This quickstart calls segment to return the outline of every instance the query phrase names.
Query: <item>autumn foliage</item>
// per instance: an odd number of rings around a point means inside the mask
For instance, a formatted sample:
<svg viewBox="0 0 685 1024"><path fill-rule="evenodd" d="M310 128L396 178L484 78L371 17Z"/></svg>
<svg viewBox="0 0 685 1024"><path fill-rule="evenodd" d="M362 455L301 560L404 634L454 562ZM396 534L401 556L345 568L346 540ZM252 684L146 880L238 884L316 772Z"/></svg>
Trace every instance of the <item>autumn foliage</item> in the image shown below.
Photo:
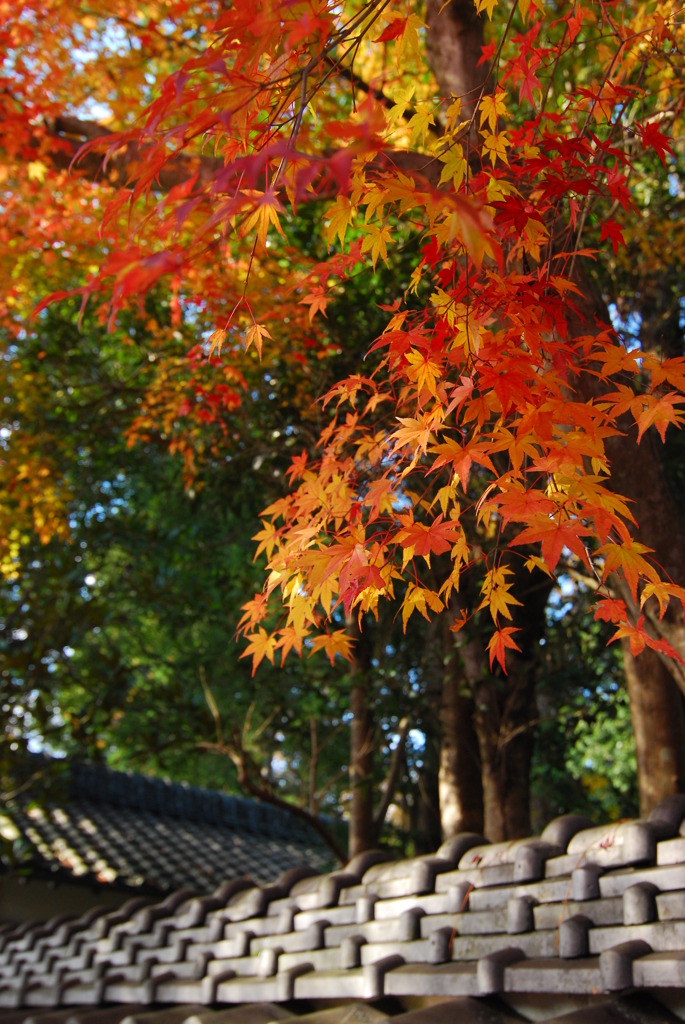
<svg viewBox="0 0 685 1024"><path fill-rule="evenodd" d="M685 597L641 543L630 504L612 485L611 440L628 433L639 446L648 430L661 436L684 421L685 359L625 343L612 327L593 278L593 265L619 254L641 216L640 159L670 166L681 120L680 54L685 38L675 4L517 0L461 0L426 11L404 1L331 4L321 0L238 0L230 5L172 3L133 9L122 1L113 16L151 57L157 78L149 95L129 64L114 98L107 78L109 41L105 5L71 23L61 6L49 3L46 21L59 23L60 46L80 36L92 52L109 126L98 126L85 105L66 111L68 83L46 80L59 54L48 46L42 9L25 2L5 18L6 84L0 92L4 186L28 189L35 220L18 229L19 192L3 201L1 230L22 272L42 260L42 300L35 311L73 294L110 324L162 283L170 287L178 308L207 326L189 361L169 363L153 383L130 441L143 437L151 420L175 435L191 480L197 454L177 425L195 418L211 427L216 409L239 410L248 370L273 349L301 363L326 357L326 311L352 280L414 252L410 275L384 303L385 327L353 372L319 396L326 422L317 450L296 455L287 474L288 492L264 510L256 541L268 564L265 589L245 605L239 627L255 664L302 651L351 656L350 622L392 601L405 627L412 615L447 615L455 633L477 617L489 619L489 660L506 671L507 652L518 651L512 566L553 576L574 560L596 585L598 617L611 621L635 654L647 645L675 658L679 652L645 627L645 609L659 616ZM443 68L431 67L431 35L452 30L461 18L485 28L484 46L474 58L470 90L454 95ZM314 223L328 250L323 260L296 248L288 228L306 204L316 204ZM25 300L16 274L1 311L8 324ZM64 272L64 244L79 267L79 282ZM82 257L89 244L99 246L95 260ZM60 529L59 507L51 511L52 530Z"/></svg>

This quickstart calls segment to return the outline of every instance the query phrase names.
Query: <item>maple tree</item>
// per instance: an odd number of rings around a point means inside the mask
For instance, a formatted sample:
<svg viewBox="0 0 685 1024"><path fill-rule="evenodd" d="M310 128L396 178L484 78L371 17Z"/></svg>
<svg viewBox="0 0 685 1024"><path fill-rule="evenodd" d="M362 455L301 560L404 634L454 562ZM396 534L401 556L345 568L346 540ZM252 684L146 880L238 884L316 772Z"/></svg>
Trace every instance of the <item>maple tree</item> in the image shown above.
<svg viewBox="0 0 685 1024"><path fill-rule="evenodd" d="M683 422L685 361L658 326L630 345L607 321L608 273L627 274L625 248L645 247L654 208L645 197L662 168L661 201L668 221L669 174L678 177L683 27L674 6L653 3L429 0L422 11L405 2L209 4L199 8L182 3L127 5L6 7L0 148L3 153L1 231L11 262L0 317L19 345L38 289L45 305L75 294L110 327L162 282L170 288L173 316L156 331L159 360L130 439L144 439L155 422L184 457L189 484L214 444L204 427L224 431L218 409L240 412L261 359L298 362L304 376L338 357L328 342L325 316L354 279L414 253L406 279L380 303L385 319L362 360L352 338L350 366L310 413L306 389L295 398L320 443L296 456L287 471L289 490L264 510L256 548L268 561L266 587L244 606L240 628L255 666L306 651L353 657L352 628L389 601L405 629L417 618L445 617L454 642L485 647L489 670L516 675L538 636L526 593L532 581L542 594L574 559L596 587L598 619L610 622L631 657L670 658L669 673L683 688L685 556L663 552L670 531L651 521L645 495L665 509L669 501L652 444ZM68 530L67 504L46 449L8 460L3 561L7 574L19 571L23 530L36 529L44 539ZM198 344L191 362L162 358L182 318L197 325ZM294 221L306 205L317 211L308 222L327 252L294 244ZM622 313L639 307L645 283L636 281ZM474 662L474 686L485 668Z"/></svg>

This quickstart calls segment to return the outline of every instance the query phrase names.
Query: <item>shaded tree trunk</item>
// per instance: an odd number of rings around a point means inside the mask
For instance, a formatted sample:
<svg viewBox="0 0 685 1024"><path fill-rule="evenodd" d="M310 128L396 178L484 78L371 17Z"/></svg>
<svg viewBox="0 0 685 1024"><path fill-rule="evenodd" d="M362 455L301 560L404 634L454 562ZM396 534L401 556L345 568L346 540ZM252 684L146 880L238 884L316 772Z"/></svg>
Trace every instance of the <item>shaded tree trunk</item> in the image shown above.
<svg viewBox="0 0 685 1024"><path fill-rule="evenodd" d="M468 120L473 114L482 90L486 87L489 74L488 64L481 63L481 52L483 44L483 18L477 14L472 0L452 0L448 4L441 0L427 0L426 6L427 46L427 57L443 97L455 96L461 98L461 109L464 120Z"/></svg>
<svg viewBox="0 0 685 1024"><path fill-rule="evenodd" d="M664 796L685 791L685 775L681 766L685 747L685 719L680 692L685 695L685 666L648 649L634 659L625 645L624 649L626 677L636 742L641 813L647 813ZM678 585L685 586L685 516L682 503L674 489L663 461L663 448L652 430L647 432L637 446L635 424L626 421L624 434L607 440L606 447L611 463L611 482L616 491L630 500L631 511L638 524L639 541L651 549L661 572ZM634 618L643 613L653 636L665 639L685 658L685 624L679 607L673 601L660 621L652 599L640 610L633 605ZM584 278L581 285L585 300L586 322L595 318L608 323L609 315L604 300L592 282ZM611 582L630 608L632 602L628 587L618 579ZM579 383L580 398L594 397L592 383L587 377ZM579 323L572 326L581 333L587 329L587 323ZM645 342L655 343L648 324Z"/></svg>
<svg viewBox="0 0 685 1024"><path fill-rule="evenodd" d="M482 773L484 835L493 842L523 837L530 834L530 769L533 745L532 724L535 718L535 673L525 666L512 666L505 682L487 674L475 688L475 729L478 736Z"/></svg>
<svg viewBox="0 0 685 1024"><path fill-rule="evenodd" d="M374 820L374 768L375 726L373 710L370 699L371 683L370 679L371 657L366 638L358 633L352 672L352 684L350 698L352 717L350 733L350 763L349 772L351 795L349 838L349 858L376 845L376 828Z"/></svg>
<svg viewBox="0 0 685 1024"><path fill-rule="evenodd" d="M640 814L646 816L665 796L685 791L685 710L683 697L666 665L656 652L646 649L635 658L625 641L623 647L625 669L636 748Z"/></svg>
<svg viewBox="0 0 685 1024"><path fill-rule="evenodd" d="M444 668L439 718L440 723L439 793L442 834L444 839L450 838L460 832L469 831L482 833L484 828L483 797L479 743L474 724L475 705L466 680L463 664L458 657L458 652L454 649ZM448 642L454 645L452 634L448 634Z"/></svg>
<svg viewBox="0 0 685 1024"><path fill-rule="evenodd" d="M545 632L545 610L553 581L539 570L529 572L520 557L510 554L502 556L514 573L511 593L521 603L511 621L519 629L516 640L521 650L510 658L508 675L494 674L488 669L486 653L480 644L469 644L464 648L466 673L471 682L475 707L474 724L479 746L482 776L484 835L492 841L504 841L530 835L530 775L534 738L534 723L537 716L535 693L539 663L537 657L538 642Z"/></svg>

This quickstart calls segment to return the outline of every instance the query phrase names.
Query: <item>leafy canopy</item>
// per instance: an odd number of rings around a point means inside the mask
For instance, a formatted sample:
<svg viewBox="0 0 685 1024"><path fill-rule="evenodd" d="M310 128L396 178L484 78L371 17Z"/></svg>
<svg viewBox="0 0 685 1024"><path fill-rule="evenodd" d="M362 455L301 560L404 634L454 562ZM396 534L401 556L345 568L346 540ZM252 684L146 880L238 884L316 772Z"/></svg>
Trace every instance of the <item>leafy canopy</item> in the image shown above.
<svg viewBox="0 0 685 1024"><path fill-rule="evenodd" d="M49 302L73 293L74 264L82 278L76 292L111 324L162 280L169 282L179 310L196 317L206 355L226 362L226 392L238 408L246 379L231 368L272 353L313 362L322 355L326 313L350 278L394 264L409 244L418 253L402 290L381 304L386 321L363 363L325 392L319 450L295 457L288 472L289 492L265 509L257 540L269 563L264 591L245 606L240 625L255 665L304 647L349 656L351 639L339 616L375 614L381 601L397 601L404 627L415 612L425 617L453 609L465 574L478 574L481 611L491 617L490 661L505 667L507 651L517 650L507 555L551 576L569 551L597 581L598 611L637 652L646 644L673 655L609 590L610 579L622 576L637 607L683 602L685 591L662 577L635 535L630 505L612 488L608 444L621 432L665 434L683 422L685 360L651 349L627 348L607 322L590 284L588 262L616 256L641 216L640 163L645 153L667 169L675 159L681 123L683 26L672 6L655 3L475 0L476 11L490 22L477 89L455 96L430 55L435 34L474 14L470 1L454 0L427 19L404 1L331 4L312 0L130 6L123 0L116 9L23 5L6 19L3 103L3 232L13 231L14 269L3 315L14 326L26 269L39 261ZM289 226L303 204L315 204L314 228L328 249L320 258L292 247ZM37 213L44 201L51 225L17 226L18 191ZM491 542L483 547L464 525L474 517ZM78 66L76 107L70 98L69 53ZM45 530L61 530L57 493ZM421 581L436 559L444 570L430 587ZM104 112L108 127L85 120ZM101 255L86 257L97 237Z"/></svg>

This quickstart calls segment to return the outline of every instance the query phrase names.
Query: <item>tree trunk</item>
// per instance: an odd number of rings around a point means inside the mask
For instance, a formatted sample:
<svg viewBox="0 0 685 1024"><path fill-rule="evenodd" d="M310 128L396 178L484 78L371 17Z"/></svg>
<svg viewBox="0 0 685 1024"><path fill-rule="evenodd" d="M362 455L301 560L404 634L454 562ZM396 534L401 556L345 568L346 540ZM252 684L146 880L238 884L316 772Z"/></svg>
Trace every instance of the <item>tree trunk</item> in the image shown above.
<svg viewBox="0 0 685 1024"><path fill-rule="evenodd" d="M661 460L660 443L652 431L644 436L639 445L635 445L635 427L628 428L628 437L611 438L606 444L611 460L611 478L617 492L631 500L630 508L638 524L639 541L654 551L653 557L663 573L680 586L685 586L685 517L681 503L677 500ZM667 639L685 660L685 625L682 614L673 604L660 622L650 600L643 609L655 635ZM681 690L685 694L685 666L670 660L666 660L670 673Z"/></svg>
<svg viewBox="0 0 685 1024"><path fill-rule="evenodd" d="M440 710L439 796L441 822L443 839L448 839L462 831L482 832L484 827L483 808L483 792L478 739L474 726L474 700L465 691L465 680L455 654L444 670Z"/></svg>
<svg viewBox="0 0 685 1024"><path fill-rule="evenodd" d="M426 40L428 61L437 81L440 93L444 97L457 96L461 101L461 109L464 120L468 120L472 115L489 76L489 66L481 61L481 52L483 44L483 18L477 14L472 0L452 0L448 4L442 0L426 0L426 17L427 35Z"/></svg>
<svg viewBox="0 0 685 1024"><path fill-rule="evenodd" d="M526 665L520 667L512 665L506 681L496 679L488 673L475 688L475 728L478 736L482 773L483 805L483 830L486 837L495 843L530 835L530 770L533 742L532 724L535 718L535 676Z"/></svg>
<svg viewBox="0 0 685 1024"><path fill-rule="evenodd" d="M665 664L656 652L646 649L635 658L625 641L623 645L624 660L636 749L640 810L641 816L646 816L660 800L671 794L685 791L685 711L683 698Z"/></svg>
<svg viewBox="0 0 685 1024"><path fill-rule="evenodd" d="M512 652L507 676L493 674L487 667L485 650L475 644L467 645L465 662L467 674L471 679L475 705L474 725L478 737L482 774L485 836L492 841L504 841L530 835L530 771L534 739L533 727L537 714L535 692L539 663L537 655L539 641L545 631L545 610L553 581L540 570L528 571L520 556L509 553L502 556L514 573L511 592L520 603L513 616L512 623L519 631L514 635L521 652Z"/></svg>
<svg viewBox="0 0 685 1024"><path fill-rule="evenodd" d="M685 695L685 666L648 649L634 659L624 644L626 677L637 749L638 777L641 812L650 808L664 796L685 791L685 776L682 765L685 748L685 717L676 687ZM663 449L653 430L646 433L638 446L635 425L626 421L624 435L608 438L606 447L611 463L611 486L630 501L630 508L638 524L637 536L640 542L650 548L661 572L679 586L685 586L685 519L682 502L675 493L662 459ZM685 659L685 626L681 610L673 601L660 621L652 598L641 610L655 637L666 639ZM606 305L591 281L585 279L580 283L586 299L586 323L571 325L582 333L594 317L608 323L609 315ZM587 377L580 382L579 398L594 397L592 381ZM612 581L630 608L632 600L625 582ZM635 619L640 612L634 605L632 609ZM657 748L663 743L663 758Z"/></svg>
<svg viewBox="0 0 685 1024"><path fill-rule="evenodd" d="M367 640L362 633L357 632L354 662L352 666L352 684L350 698L350 708L352 715L350 734L350 759L349 774L351 793L349 832L349 857L374 847L377 841L374 817L374 715L370 700L371 684L370 680L371 658Z"/></svg>

